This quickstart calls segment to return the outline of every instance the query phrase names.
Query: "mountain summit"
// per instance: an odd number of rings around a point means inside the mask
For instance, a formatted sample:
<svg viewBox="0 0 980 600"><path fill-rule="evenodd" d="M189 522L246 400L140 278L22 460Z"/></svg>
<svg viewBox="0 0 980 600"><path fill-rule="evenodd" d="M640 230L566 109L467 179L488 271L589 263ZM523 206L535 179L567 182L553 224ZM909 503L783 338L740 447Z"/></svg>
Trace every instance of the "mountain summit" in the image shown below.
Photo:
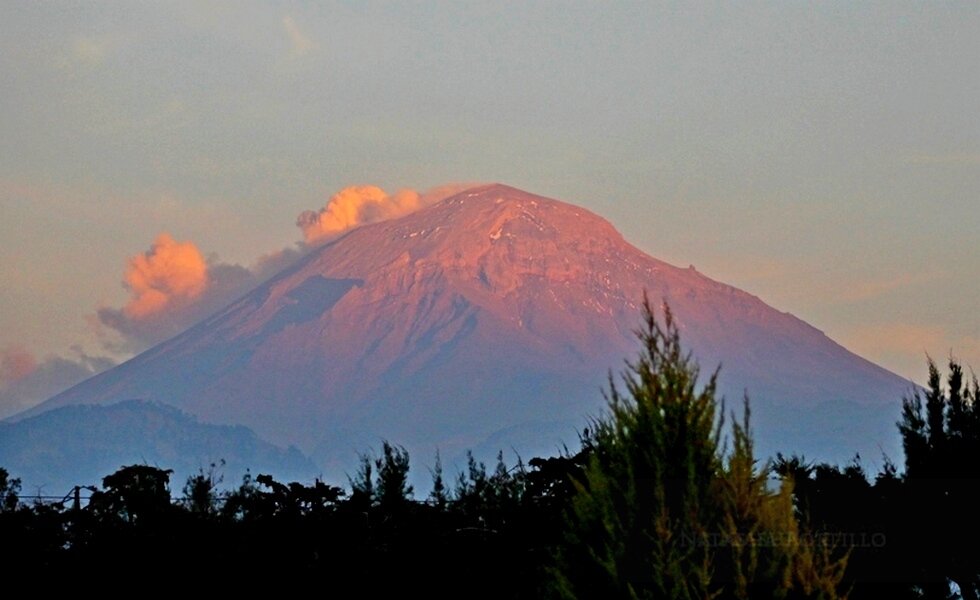
<svg viewBox="0 0 980 600"><path fill-rule="evenodd" d="M49 400L31 413L66 405L140 399L170 404L209 422L244 424L275 443L297 445L329 468L350 465L354 456L386 438L429 456L438 447L449 457L469 447L552 452L564 441L574 445L576 429L604 406L600 390L610 369L617 370L637 352L633 329L639 324L642 295L670 304L683 338L707 372L722 363L721 384L732 398L748 392L762 449L802 451L815 458L841 459L877 448L898 452L893 423L907 382L844 349L818 330L740 290L652 258L626 242L610 223L582 208L501 185L472 188L399 219L362 226L315 249L297 263L190 330ZM839 440L853 440L859 430L869 448L838 447Z"/></svg>

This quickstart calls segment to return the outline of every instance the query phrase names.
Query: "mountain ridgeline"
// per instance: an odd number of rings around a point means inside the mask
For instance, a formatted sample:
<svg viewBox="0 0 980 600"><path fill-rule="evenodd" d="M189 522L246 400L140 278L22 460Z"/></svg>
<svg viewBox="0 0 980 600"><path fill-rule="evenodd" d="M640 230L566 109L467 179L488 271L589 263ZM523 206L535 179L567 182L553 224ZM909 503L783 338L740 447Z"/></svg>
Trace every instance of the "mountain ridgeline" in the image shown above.
<svg viewBox="0 0 980 600"><path fill-rule="evenodd" d="M318 474L316 467L294 447L284 451L260 439L246 427L202 423L175 408L157 403L129 400L106 406L88 405L70 405L51 410L15 423L0 423L0 454L4 467L25 475L25 492L44 495L65 493L72 485L91 485L123 464L146 464L173 469L175 481L181 481L213 465L221 477L226 477L229 484L238 482L246 472L274 472L285 478L309 480Z"/></svg>
<svg viewBox="0 0 980 600"><path fill-rule="evenodd" d="M634 350L643 294L670 306L684 342L707 373L721 363L720 388L734 405L748 392L760 454L789 449L821 460L846 461L857 452L869 457L901 455L894 425L910 383L846 350L813 327L747 293L708 278L692 268L678 268L651 257L626 242L610 223L582 208L498 184L469 189L402 218L363 226L310 251L305 257L221 311L183 333L52 398L17 419L61 407L139 399L172 405L206 422L247 426L274 444L298 446L328 473L348 472L357 454L388 439L403 445L422 460L439 450L452 461L470 447L485 455L510 447L525 455L545 455L577 442L576 432L603 407L602 388L610 370L617 371Z"/></svg>

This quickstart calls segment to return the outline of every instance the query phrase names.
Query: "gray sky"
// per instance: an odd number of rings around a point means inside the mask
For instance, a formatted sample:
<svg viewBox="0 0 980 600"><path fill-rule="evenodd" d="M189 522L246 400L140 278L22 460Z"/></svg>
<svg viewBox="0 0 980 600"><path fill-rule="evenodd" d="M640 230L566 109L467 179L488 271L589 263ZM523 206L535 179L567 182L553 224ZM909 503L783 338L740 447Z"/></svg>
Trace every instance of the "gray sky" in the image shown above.
<svg viewBox="0 0 980 600"><path fill-rule="evenodd" d="M876 3L425 3L0 3L0 352L30 354L37 363L54 354L92 365L94 355L122 356L140 345L120 345L95 312L123 307L130 295L121 283L128 259L147 250L162 231L195 244L214 263L254 266L259 256L295 245L302 237L294 222L303 210L321 208L336 191L354 183L423 190L450 181L497 181L585 206L611 220L630 241L652 255L742 288L811 323L851 349L909 378L924 379L926 352L941 360L951 353L980 368L980 3Z"/></svg>

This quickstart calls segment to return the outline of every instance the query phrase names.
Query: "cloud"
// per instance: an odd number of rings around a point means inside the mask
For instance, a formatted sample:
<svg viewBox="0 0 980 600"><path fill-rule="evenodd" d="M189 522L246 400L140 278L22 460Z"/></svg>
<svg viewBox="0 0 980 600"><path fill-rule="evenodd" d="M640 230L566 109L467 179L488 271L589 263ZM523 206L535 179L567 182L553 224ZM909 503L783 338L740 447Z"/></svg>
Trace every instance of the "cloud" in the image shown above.
<svg viewBox="0 0 980 600"><path fill-rule="evenodd" d="M351 229L367 224L400 217L467 189L475 184L448 184L434 188L422 194L410 189L402 189L393 195L389 195L379 187L371 185L361 185L348 187L343 189L330 198L325 207L317 211L306 211L300 214L296 223L301 230L306 244L315 244L332 239Z"/></svg>
<svg viewBox="0 0 980 600"><path fill-rule="evenodd" d="M368 185L346 187L330 198L326 206L318 211L306 211L299 215L296 224L301 229L306 243L315 243L335 237L339 234L362 225L392 218L413 212L419 208L419 194L411 190L402 190L391 197L379 187Z"/></svg>
<svg viewBox="0 0 980 600"><path fill-rule="evenodd" d="M304 56L316 48L316 44L302 32L292 17L288 15L283 17L282 22L284 28L290 42L290 51L291 55L298 57Z"/></svg>
<svg viewBox="0 0 980 600"><path fill-rule="evenodd" d="M306 253L304 249L285 248L278 251L262 255L257 260L250 270L252 276L257 283L274 275L293 264Z"/></svg>
<svg viewBox="0 0 980 600"><path fill-rule="evenodd" d="M123 307L100 307L93 320L106 348L117 353L137 353L156 343L169 339L220 310L271 276L293 264L316 244L334 237L357 226L402 216L474 186L469 183L455 183L436 187L422 194L407 188L389 196L382 188L368 185L348 187L335 194L323 209L303 212L297 222L307 243L260 256L252 266L224 263L215 255L206 257L196 244L190 241L179 241L165 233L160 234L149 249L132 257L127 263L122 283L130 293L130 298Z"/></svg>
<svg viewBox="0 0 980 600"><path fill-rule="evenodd" d="M224 307L274 273L288 266L303 254L299 249L286 249L262 256L252 268L223 262L216 256L206 258L193 242L176 240L164 233L159 236L149 250L129 259L122 283L131 293L129 301L122 308L102 307L97 310L95 321L107 347L116 352L139 352L151 345L172 337Z"/></svg>
<svg viewBox="0 0 980 600"><path fill-rule="evenodd" d="M842 289L836 299L845 302L859 302L879 297L897 290L930 282L935 280L942 275L937 272L922 272L918 273L905 273L886 279L865 279L855 283L846 289Z"/></svg>
<svg viewBox="0 0 980 600"><path fill-rule="evenodd" d="M131 299L122 310L129 318L145 318L176 305L187 303L200 295L208 284L208 269L203 256L193 242L177 242L168 233L161 233L150 250L130 259L124 279L125 284L131 293Z"/></svg>
<svg viewBox="0 0 980 600"><path fill-rule="evenodd" d="M886 323L854 327L839 336L844 346L905 377L923 384L927 375L926 362L928 356L941 363L951 354L972 368L980 368L980 338L973 336L952 332L942 327L900 323Z"/></svg>
<svg viewBox="0 0 980 600"><path fill-rule="evenodd" d="M78 383L115 365L114 361L106 357L88 355L77 347L72 348L72 357L50 356L39 362L30 352L21 347L9 347L0 351L0 418L5 418L28 409Z"/></svg>
<svg viewBox="0 0 980 600"><path fill-rule="evenodd" d="M0 386L18 381L29 375L37 368L36 358L22 346L11 346L0 350Z"/></svg>

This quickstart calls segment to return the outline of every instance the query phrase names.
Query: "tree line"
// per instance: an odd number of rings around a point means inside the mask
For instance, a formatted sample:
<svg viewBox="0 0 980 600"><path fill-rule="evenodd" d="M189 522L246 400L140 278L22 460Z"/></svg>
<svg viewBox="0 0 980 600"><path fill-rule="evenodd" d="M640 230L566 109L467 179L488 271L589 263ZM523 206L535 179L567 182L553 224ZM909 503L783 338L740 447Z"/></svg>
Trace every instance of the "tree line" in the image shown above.
<svg viewBox="0 0 980 600"><path fill-rule="evenodd" d="M887 461L880 473L868 474L857 460L848 465L814 464L795 454L762 461L754 454L748 398L739 411L727 411L716 391L717 370L703 378L697 363L683 349L669 308L659 320L645 301L638 356L617 379L610 375L606 410L581 432L577 450L508 465L501 453L491 468L470 456L465 470L448 478L437 455L428 491L416 491L410 483L410 459L406 449L385 441L377 455L364 455L346 486L279 482L269 475L246 476L238 487L222 491L218 464L185 480L179 498L172 497L170 471L146 465L128 465L105 477L87 502L33 503L20 499L19 481L0 468L0 563L12 574L58 574L71 580L116 581L119 575L158 579L166 573L243 585L287 585L310 580L370 594L420 592L432 597L558 598L881 598L976 599L980 582L980 513L975 490L980 477L980 385L952 358L945 378L930 360L928 389L909 392L898 427L905 451L904 470Z"/></svg>

